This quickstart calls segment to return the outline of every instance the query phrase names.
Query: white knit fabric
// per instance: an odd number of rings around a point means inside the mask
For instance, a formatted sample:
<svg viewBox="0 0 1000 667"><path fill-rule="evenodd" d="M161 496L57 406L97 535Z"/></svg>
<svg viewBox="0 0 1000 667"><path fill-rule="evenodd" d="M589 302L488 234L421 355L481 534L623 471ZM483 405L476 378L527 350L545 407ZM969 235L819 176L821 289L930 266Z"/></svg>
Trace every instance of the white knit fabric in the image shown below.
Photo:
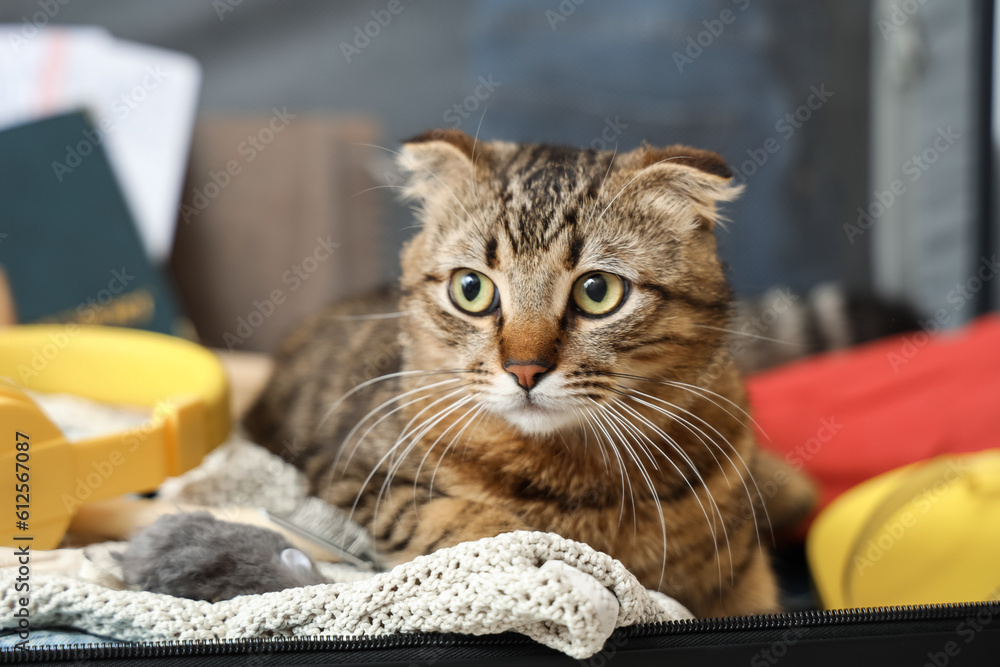
<svg viewBox="0 0 1000 667"><path fill-rule="evenodd" d="M453 546L374 575L342 565L323 565L322 571L338 582L210 603L139 591L115 589L109 566L87 567L100 571L102 578L77 572L41 572L31 577L30 610L32 627L67 626L128 641L196 640L315 635L338 636L372 636L406 632L449 632L479 635L515 630L575 658L586 658L600 651L613 627L692 617L688 611L669 597L647 591L620 562L581 543L549 533L522 531ZM210 455L199 468L164 485L162 492L169 500L219 506L238 504L259 505L280 512L305 493L304 481L292 467L252 443L235 440ZM15 570L0 568L0 627L11 627L19 600L14 588ZM561 561L567 567L542 567L548 561ZM601 588L611 592L618 604L610 603ZM592 578L584 586L581 577Z"/></svg>
<svg viewBox="0 0 1000 667"><path fill-rule="evenodd" d="M306 587L212 603L145 592L115 590L69 577L52 575L32 582L30 611L33 627L68 626L129 641L198 640L310 635L367 636L406 632L451 632L479 635L514 630L578 659L599 652L609 634L601 631L599 615L588 595L555 569L544 570L540 567L549 560L560 560L590 576L613 593L620 605L616 626L673 619L617 560L584 545L553 534L523 531L458 545L414 560L363 581ZM0 575L0 620L9 627L17 604L13 575L9 570Z"/></svg>

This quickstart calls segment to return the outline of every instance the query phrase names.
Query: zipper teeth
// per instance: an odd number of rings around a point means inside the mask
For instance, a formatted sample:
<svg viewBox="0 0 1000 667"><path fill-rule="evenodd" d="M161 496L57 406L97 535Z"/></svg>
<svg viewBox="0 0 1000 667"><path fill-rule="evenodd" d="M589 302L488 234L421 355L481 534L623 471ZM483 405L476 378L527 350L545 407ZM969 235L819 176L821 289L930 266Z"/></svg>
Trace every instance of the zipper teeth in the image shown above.
<svg viewBox="0 0 1000 667"><path fill-rule="evenodd" d="M703 619L688 619L632 626L623 629L630 636L636 637L657 634L676 634L721 631L739 631L763 629L776 629L857 623L948 619L964 612L997 606L995 602L971 602L967 603L956 603L840 609L817 611L807 611L751 616Z"/></svg>
<svg viewBox="0 0 1000 667"><path fill-rule="evenodd" d="M448 647L484 643L497 646L532 642L525 636L516 634L479 636L444 634L401 633L392 635L369 637L339 636L308 636L236 639L186 640L171 640L130 643L97 643L32 647L23 652L7 647L0 649L0 662L8 662L8 658L29 656L43 660L85 657L92 659L115 658L139 658L173 656L227 655L249 653L293 652L299 650L373 650L418 647Z"/></svg>
<svg viewBox="0 0 1000 667"><path fill-rule="evenodd" d="M513 634L477 636L446 634L401 634L378 637L327 636L165 641L133 643L107 643L30 647L26 653L9 648L0 649L0 660L28 656L41 659L62 659L86 656L93 659L209 655L227 655L258 652L288 652L300 650L371 650L418 647L447 647L486 644L493 646L524 644L534 641L523 635ZM630 638L691 633L756 630L861 623L944 619L956 617L965 612L997 606L995 602L975 602L794 612L777 614L725 618L693 619L644 624L621 628L615 631Z"/></svg>

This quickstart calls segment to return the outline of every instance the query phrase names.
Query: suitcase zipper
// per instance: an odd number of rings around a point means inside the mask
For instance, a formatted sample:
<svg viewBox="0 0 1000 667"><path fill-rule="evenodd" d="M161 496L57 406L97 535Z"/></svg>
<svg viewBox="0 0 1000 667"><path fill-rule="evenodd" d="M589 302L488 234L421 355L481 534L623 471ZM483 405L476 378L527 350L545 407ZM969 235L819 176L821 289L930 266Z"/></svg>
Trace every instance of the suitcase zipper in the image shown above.
<svg viewBox="0 0 1000 667"><path fill-rule="evenodd" d="M202 657L263 654L274 655L300 652L357 651L374 651L394 649L448 649L464 647L498 648L536 644L526 636L511 632L501 634L480 636L444 634L404 633L378 637L294 637L199 641L195 640L46 646L31 647L26 651L9 648L0 649L0 664L35 662L182 657ZM1000 616L1000 605L996 602L978 602L963 604L941 604L796 612L753 616L686 620L636 625L617 629L608 641L619 645L638 638L664 638L698 634L769 631L826 626L867 626L871 624L958 620L986 612L992 616Z"/></svg>

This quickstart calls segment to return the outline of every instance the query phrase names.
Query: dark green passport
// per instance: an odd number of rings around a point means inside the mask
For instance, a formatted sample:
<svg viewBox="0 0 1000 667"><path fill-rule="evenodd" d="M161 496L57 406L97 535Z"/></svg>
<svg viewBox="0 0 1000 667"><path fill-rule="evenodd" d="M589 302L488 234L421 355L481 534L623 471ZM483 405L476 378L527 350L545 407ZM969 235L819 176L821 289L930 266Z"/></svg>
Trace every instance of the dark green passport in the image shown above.
<svg viewBox="0 0 1000 667"><path fill-rule="evenodd" d="M101 144L101 135L92 128L83 113L70 113L0 131L0 266L5 272L20 323L61 322L114 325L178 334L188 330L164 274L147 259L132 217Z"/></svg>

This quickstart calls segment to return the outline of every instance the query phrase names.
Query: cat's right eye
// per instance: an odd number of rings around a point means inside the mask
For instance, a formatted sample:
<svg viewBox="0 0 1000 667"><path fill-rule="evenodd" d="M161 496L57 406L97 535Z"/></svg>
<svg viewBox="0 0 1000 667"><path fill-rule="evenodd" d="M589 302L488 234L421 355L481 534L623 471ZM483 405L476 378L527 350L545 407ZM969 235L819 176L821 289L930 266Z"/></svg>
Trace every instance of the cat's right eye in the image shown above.
<svg viewBox="0 0 1000 667"><path fill-rule="evenodd" d="M472 315L484 315L493 311L499 306L499 294L494 284L488 277L481 273L470 269L460 269L452 275L449 292L453 303L461 310Z"/></svg>

